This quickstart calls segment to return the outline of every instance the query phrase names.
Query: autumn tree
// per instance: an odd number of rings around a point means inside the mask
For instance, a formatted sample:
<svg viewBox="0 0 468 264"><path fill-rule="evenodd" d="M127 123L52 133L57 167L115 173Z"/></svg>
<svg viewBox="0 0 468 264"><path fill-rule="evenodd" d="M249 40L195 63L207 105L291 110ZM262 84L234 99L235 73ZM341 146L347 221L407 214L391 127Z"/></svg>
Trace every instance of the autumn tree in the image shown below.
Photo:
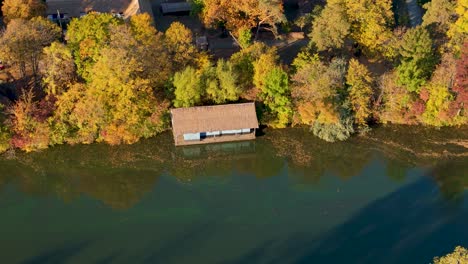
<svg viewBox="0 0 468 264"><path fill-rule="evenodd" d="M368 51L371 53L382 52L383 44L391 37L391 29L394 23L394 16L392 10L392 0L381 0L377 1L371 0L344 0L346 8L346 12L351 25L351 35L354 40ZM330 19L330 23L334 23L336 22Z"/></svg>
<svg viewBox="0 0 468 264"><path fill-rule="evenodd" d="M91 143L95 141L104 141L110 144L132 143L143 137L149 137L161 130L164 125L162 115L167 106L165 102L156 98L154 85L161 78L167 78L164 74L157 71L156 67L150 65L150 61L157 66L160 54L155 54L151 48L152 42L147 42L138 34L134 34L130 25L109 25L109 37L107 45L99 51L99 56L89 72L87 84L74 84L64 93L58 97L56 113L52 122L52 128L54 137L53 141L58 143L65 142Z"/></svg>
<svg viewBox="0 0 468 264"><path fill-rule="evenodd" d="M132 16L129 23L132 33L133 37L143 45L149 45L153 44L154 40L160 38L161 36L154 26L153 24L153 20L148 13L144 13L138 14Z"/></svg>
<svg viewBox="0 0 468 264"><path fill-rule="evenodd" d="M51 46L44 48L44 54L42 62L42 67L41 71L43 76L42 80L43 80L45 86L45 90L48 95L52 95L56 96L59 95L65 91L69 85L73 83L77 79L76 73L76 69L72 55L71 51L63 44L58 42L54 42Z"/></svg>
<svg viewBox="0 0 468 264"><path fill-rule="evenodd" d="M118 49L123 48L132 50L132 56L140 65L138 76L149 81L151 86L157 91L161 89L167 82L173 71L173 62L169 53L165 47L166 43L162 34L157 32L152 23L152 21L148 14L139 14L132 17L127 25L116 26L111 25L109 29L111 34L111 38L110 47Z"/></svg>
<svg viewBox="0 0 468 264"><path fill-rule="evenodd" d="M447 125L449 120L448 121L447 111L449 107L450 103L453 99L453 96L450 92L449 87L453 79L453 72L449 70L454 70L455 66L453 63L442 63L435 72L433 78L425 85L424 90L420 93L426 103L425 110L422 117L424 123L431 125L438 126Z"/></svg>
<svg viewBox="0 0 468 264"><path fill-rule="evenodd" d="M260 29L271 30L276 37L277 31L276 24L285 21L285 19L282 1L278 0L205 0L203 10L201 14L205 25L210 26L216 26L220 24L224 24L236 41L239 36L240 29L252 28L256 28L256 38Z"/></svg>
<svg viewBox="0 0 468 264"><path fill-rule="evenodd" d="M297 122L299 123L311 125L316 122L328 124L339 122L339 109L340 103L338 95L344 91L344 78L345 70L340 67L331 67L322 62L316 57L309 63L298 69L297 73L293 77L294 83L292 93L297 109ZM337 64L342 62L334 62Z"/></svg>
<svg viewBox="0 0 468 264"><path fill-rule="evenodd" d="M355 59L351 59L350 61L348 70L346 78L346 83L348 86L348 94L351 106L351 108L354 113L355 122L360 126L366 126L369 118L372 112L371 109L371 102L373 95L373 91L372 86L373 80L369 71L366 66L362 65Z"/></svg>
<svg viewBox="0 0 468 264"><path fill-rule="evenodd" d="M349 115L347 110L343 105L344 102L342 96L345 91L346 62L342 59L335 59L329 64L324 63L316 56L312 56L308 64L304 62L293 77L292 97L294 101L296 112L294 119L295 123L310 125L312 130L313 134L325 140L330 142L347 139L354 132L353 127L353 122Z"/></svg>
<svg viewBox="0 0 468 264"><path fill-rule="evenodd" d="M100 138L110 144L133 143L142 137L146 138L152 136L160 129L161 123L159 117L161 113L158 110L158 105L162 103L157 101L154 95L154 91L149 77L145 71L142 56L146 55L139 50L140 44L132 35L130 27L126 25L112 26L110 30L111 34L109 46L103 49L100 57L92 68L92 73L91 82L89 82L89 88L92 92L102 104L104 106L106 121L101 127Z"/></svg>
<svg viewBox="0 0 468 264"><path fill-rule="evenodd" d="M426 28L418 26L407 31L403 38L399 51L401 63L397 68L400 84L404 85L410 92L419 92L420 87L422 86L431 75L436 62L436 58L434 53L433 42Z"/></svg>
<svg viewBox="0 0 468 264"><path fill-rule="evenodd" d="M0 104L0 153L2 153L9 149L10 147L11 132L9 128L5 125L6 117L5 106L2 104Z"/></svg>
<svg viewBox="0 0 468 264"><path fill-rule="evenodd" d="M453 50L455 54L459 55L463 46L464 42L468 37L468 0L457 0L456 3L455 10L457 17L456 21L450 25L450 27L447 33L448 37L449 37L450 41L449 45Z"/></svg>
<svg viewBox="0 0 468 264"><path fill-rule="evenodd" d="M195 61L197 50L193 43L193 35L190 29L189 30L186 26L179 22L173 22L170 26L165 33L165 43L174 64L174 70L177 71L182 69L191 64Z"/></svg>
<svg viewBox="0 0 468 264"><path fill-rule="evenodd" d="M4 22L8 23L14 19L23 19L28 20L34 17L38 17L44 15L46 11L46 6L45 1L39 0L3 0L2 11L4 18Z"/></svg>
<svg viewBox="0 0 468 264"><path fill-rule="evenodd" d="M350 32L350 24L346 12L346 8L343 1L339 0L331 0L333 1L328 1L325 7L312 24L312 29L310 37L317 47L319 51L327 50L340 49L342 48Z"/></svg>
<svg viewBox="0 0 468 264"><path fill-rule="evenodd" d="M275 66L278 59L276 48L272 48L261 42L254 42L252 45L239 51L231 56L230 61L233 65L233 68L238 78L238 85L241 90L243 90L243 96L246 96L254 100L257 91L261 85L263 75L266 71L261 70L261 68L270 67L267 65L261 65L260 58L263 54L263 61L271 66ZM252 89L255 85L258 89Z"/></svg>
<svg viewBox="0 0 468 264"><path fill-rule="evenodd" d="M50 121L51 133L51 144L61 144L66 143L73 144L80 143L89 144L94 142L98 139L101 127L105 122L105 109L103 104L93 93L92 89L88 89L87 85L80 83L75 83L70 86L68 90L58 96L56 104L56 109L53 116Z"/></svg>
<svg viewBox="0 0 468 264"><path fill-rule="evenodd" d="M391 28L394 24L393 15L391 8L391 0L376 1L368 0L329 0L321 13L314 21L312 25L311 39L316 45L319 51L325 50L342 49L346 39L351 38L371 53L381 52L384 45L391 36Z"/></svg>
<svg viewBox="0 0 468 264"><path fill-rule="evenodd" d="M418 121L416 117L412 114L416 97L413 93L409 91L398 82L398 73L395 71L391 71L380 76L378 83L380 94L377 103L380 106L379 121L383 123L387 123L389 122L397 124L416 124ZM422 114L423 110L418 112Z"/></svg>
<svg viewBox="0 0 468 264"><path fill-rule="evenodd" d="M446 34L450 27L453 23L455 19L455 4L453 0L432 0L423 6L426 11L423 17L423 21L422 25L427 27L433 25L438 33Z"/></svg>
<svg viewBox="0 0 468 264"><path fill-rule="evenodd" d="M199 104L203 98L204 92L200 84L201 74L194 68L189 66L182 71L175 74L173 84L175 88L174 94L175 96L174 103L173 101L175 107L190 107Z"/></svg>
<svg viewBox="0 0 468 264"><path fill-rule="evenodd" d="M10 110L12 116L10 121L13 134L11 141L13 147L19 148L28 152L47 148L50 142L49 131L49 127L46 121L51 113L52 107L47 101L38 102L34 101L34 96L32 90L24 92Z"/></svg>
<svg viewBox="0 0 468 264"><path fill-rule="evenodd" d="M456 60L456 67L455 80L453 86L452 92L454 93L455 99L451 105L449 111L450 115L454 116L458 116L462 118L467 122L468 114L466 110L468 103L468 40L465 41L460 58Z"/></svg>
<svg viewBox="0 0 468 264"><path fill-rule="evenodd" d="M80 18L76 18L71 21L68 27L67 34L67 46L70 48L75 59L78 74L88 81L93 66L100 57L102 49L109 43L110 35L109 26L121 24L124 22L111 14L103 13L90 13Z"/></svg>
<svg viewBox="0 0 468 264"><path fill-rule="evenodd" d="M3 59L17 66L22 77L25 77L28 73L28 69L32 72L33 76L37 78L40 58L43 54L42 49L49 45L60 37L61 30L54 24L44 18L39 17L29 20L17 19L11 20L6 29L1 36L0 41L0 54Z"/></svg>
<svg viewBox="0 0 468 264"><path fill-rule="evenodd" d="M460 246L457 246L453 252L441 257L435 257L434 260L434 264L445 264L460 263L464 263L468 262L468 251L467 249Z"/></svg>

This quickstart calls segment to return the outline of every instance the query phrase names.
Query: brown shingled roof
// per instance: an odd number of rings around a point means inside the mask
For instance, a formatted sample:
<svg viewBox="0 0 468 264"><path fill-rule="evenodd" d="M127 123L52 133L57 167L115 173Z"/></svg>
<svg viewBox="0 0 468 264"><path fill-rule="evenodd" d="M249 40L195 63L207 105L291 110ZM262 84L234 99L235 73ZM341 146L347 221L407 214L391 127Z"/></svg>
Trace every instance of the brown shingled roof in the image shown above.
<svg viewBox="0 0 468 264"><path fill-rule="evenodd" d="M78 17L83 12L85 13L90 11L94 11L106 13L123 13L125 17L127 17L141 12L140 8L140 1L136 0L47 0L47 14L56 14L58 9L62 14L68 14L69 17ZM150 11L146 10L142 12L149 12Z"/></svg>
<svg viewBox="0 0 468 264"><path fill-rule="evenodd" d="M194 133L227 130L233 130L247 128L258 128L258 122L254 103L242 103L240 104L233 104L184 108L171 109L173 131L174 135L181 135L187 133Z"/></svg>

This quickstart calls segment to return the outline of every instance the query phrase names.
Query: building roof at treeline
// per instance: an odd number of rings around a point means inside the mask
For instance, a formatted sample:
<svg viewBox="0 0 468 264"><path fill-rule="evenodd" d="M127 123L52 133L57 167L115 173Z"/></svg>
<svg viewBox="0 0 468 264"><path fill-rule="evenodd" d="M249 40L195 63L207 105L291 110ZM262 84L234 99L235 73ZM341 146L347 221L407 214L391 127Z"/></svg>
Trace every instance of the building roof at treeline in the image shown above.
<svg viewBox="0 0 468 264"><path fill-rule="evenodd" d="M79 17L82 13L86 13L92 11L100 12L105 13L123 13L125 17L131 16L138 13L142 12L139 0L47 0L47 14L56 14L58 9L62 14L66 14L70 17Z"/></svg>
<svg viewBox="0 0 468 264"><path fill-rule="evenodd" d="M234 130L248 128L258 128L258 122L254 103L242 103L238 104L233 104L209 106L204 106L185 108L179 108L171 109L173 132L176 135L180 135L188 133L193 133L228 130Z"/></svg>

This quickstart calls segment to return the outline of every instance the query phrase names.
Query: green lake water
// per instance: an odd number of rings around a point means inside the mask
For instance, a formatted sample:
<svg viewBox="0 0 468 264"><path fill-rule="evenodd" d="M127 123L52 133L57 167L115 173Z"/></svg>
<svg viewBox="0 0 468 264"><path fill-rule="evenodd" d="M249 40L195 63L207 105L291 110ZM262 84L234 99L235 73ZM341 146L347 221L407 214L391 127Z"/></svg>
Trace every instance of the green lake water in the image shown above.
<svg viewBox="0 0 468 264"><path fill-rule="evenodd" d="M433 257L446 254L459 245L468 247L468 128L434 130L414 127L382 127L342 143L326 143L315 138L305 129L267 130L254 141L175 148L169 132L133 145L113 147L102 144L72 146L59 146L37 153L8 153L0 158L0 263L240 263L430 263Z"/></svg>

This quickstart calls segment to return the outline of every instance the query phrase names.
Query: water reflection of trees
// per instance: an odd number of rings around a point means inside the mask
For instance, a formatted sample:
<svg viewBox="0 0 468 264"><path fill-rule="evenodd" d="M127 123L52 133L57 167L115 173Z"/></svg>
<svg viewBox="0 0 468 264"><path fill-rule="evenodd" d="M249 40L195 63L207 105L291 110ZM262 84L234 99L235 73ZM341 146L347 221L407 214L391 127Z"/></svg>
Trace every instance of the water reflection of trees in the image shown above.
<svg viewBox="0 0 468 264"><path fill-rule="evenodd" d="M93 197L114 208L126 209L133 206L142 198L144 194L153 190L160 175L167 173L181 182L191 182L203 177L216 177L220 178L233 175L253 176L263 180L287 172L290 178L304 184L316 184L325 174L333 174L344 180L359 175L372 159L380 155L386 163L386 175L397 181L403 180L410 168L425 166L432 169L431 175L439 184L443 193L449 198L456 197L466 189L468 178L466 171L466 148L457 144L442 144L465 136L457 132L453 135L444 130L431 133L418 131L406 132L391 127L378 129L366 136L356 137L346 142L336 143L327 143L315 138L306 129L271 130L255 141L175 148L169 133L133 145L113 147L99 144L80 146L60 146L43 152L26 154L18 153L14 160L0 159L0 187L13 184L26 193L39 196L54 195L66 201L71 201L82 195ZM425 137L415 140L418 133L422 133Z"/></svg>
<svg viewBox="0 0 468 264"><path fill-rule="evenodd" d="M461 198L465 190L468 190L468 176L467 161L457 160L455 161L447 162L440 164L436 166L432 169L430 174L435 180L439 186L441 192L445 197L449 199L454 200Z"/></svg>

